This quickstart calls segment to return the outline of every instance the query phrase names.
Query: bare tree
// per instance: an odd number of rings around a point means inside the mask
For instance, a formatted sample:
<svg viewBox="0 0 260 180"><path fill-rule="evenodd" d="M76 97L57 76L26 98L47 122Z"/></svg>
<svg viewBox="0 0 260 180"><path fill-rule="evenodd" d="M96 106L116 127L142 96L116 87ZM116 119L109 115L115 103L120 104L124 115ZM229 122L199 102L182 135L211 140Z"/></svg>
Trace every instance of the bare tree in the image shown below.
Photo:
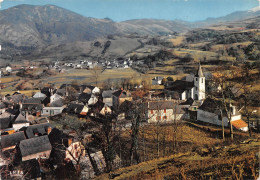
<svg viewBox="0 0 260 180"><path fill-rule="evenodd" d="M114 169L113 167L113 163L116 157L116 148L120 133L117 128L116 116L113 113L112 115L108 115L102 116L104 115L99 115L99 117L95 118L95 122L96 121L99 128L97 131L93 132L93 137L94 139L99 145L102 150L102 152L104 156L106 164L106 171L109 172Z"/></svg>
<svg viewBox="0 0 260 180"><path fill-rule="evenodd" d="M242 71L241 73L242 77L241 88L241 94L239 97L239 102L243 110L242 113L246 116L248 124L249 135L251 138L251 133L250 120L252 116L256 113L256 107L259 105L260 101L260 96L259 91L254 90L253 87L258 84L257 83L259 76L257 75L252 74L252 72L254 69L254 67L251 67L247 65L245 65L242 67Z"/></svg>
<svg viewBox="0 0 260 180"><path fill-rule="evenodd" d="M95 161L91 155L90 150L89 144L84 141L84 136L86 133L86 128L83 122L81 122L78 118L71 116L66 116L61 122L64 128L66 129L70 129L76 132L78 142L83 145L87 153L87 154L92 166L95 173L95 175L100 175L101 173ZM80 154L76 158L73 154L70 149L66 148L65 149L71 156L74 159L76 163L76 169L79 171L76 173L80 174L80 169L81 171L80 165L81 157L82 159L84 155L85 156L83 149L81 149ZM63 148L64 150L64 147Z"/></svg>
<svg viewBox="0 0 260 180"><path fill-rule="evenodd" d="M230 131L230 137L232 141L233 139L233 129L231 119L232 121L232 111L231 104L234 99L234 98L239 92L241 88L240 88L238 83L233 80L238 77L239 77L239 72L237 68L235 67L230 68L232 69L223 69L222 67L215 70L214 74L213 81L212 85L214 90L210 95L212 99L215 99L215 103L218 103L217 104L217 107L220 112L222 120L222 124L223 138L224 140L224 124L223 119L224 113L223 115L224 112L228 120ZM221 102L219 103L216 102Z"/></svg>
<svg viewBox="0 0 260 180"><path fill-rule="evenodd" d="M94 66L90 71L92 76L93 76L94 81L96 86L98 86L98 81L101 74L103 70L103 68L99 66Z"/></svg>

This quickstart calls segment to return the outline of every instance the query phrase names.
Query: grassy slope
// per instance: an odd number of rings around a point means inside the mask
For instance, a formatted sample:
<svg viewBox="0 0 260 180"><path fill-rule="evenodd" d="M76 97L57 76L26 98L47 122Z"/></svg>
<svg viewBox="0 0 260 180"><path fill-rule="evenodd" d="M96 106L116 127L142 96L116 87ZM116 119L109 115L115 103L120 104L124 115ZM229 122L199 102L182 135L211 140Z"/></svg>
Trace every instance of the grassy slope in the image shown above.
<svg viewBox="0 0 260 180"><path fill-rule="evenodd" d="M242 176L246 178L254 179L259 173L256 168L258 167L257 160L254 155L258 152L260 143L255 141L250 144L244 144L232 145L218 149L205 155L200 155L194 152L188 153L181 153L145 162L125 168L120 169L113 172L109 174L105 174L95 179L99 180L104 179L165 179L163 178L172 179L207 179L211 178L215 179L224 178L234 178Z"/></svg>
<svg viewBox="0 0 260 180"><path fill-rule="evenodd" d="M254 168L258 167L257 160L255 156L259 149L260 144L258 135L254 133L254 139L244 140L251 143L239 143L228 145L226 141L225 143L217 136L217 132L221 132L221 128L208 126L198 125L191 123L178 127L177 134L175 134L171 125L163 126L159 126L159 133L160 143L164 137L167 145L163 148L160 144L160 158L153 159L153 157L157 157L156 144L156 125L149 124L140 130L139 149L139 154L143 160L143 152L142 139L143 133L146 140L146 155L145 159L152 159L138 164L116 170L113 172L96 177L97 180L110 179L186 179L205 179L214 178L212 179L229 178L239 176L239 172L244 171L243 176L252 179L254 174L258 173ZM237 140L247 139L248 134L236 131L235 132L234 138ZM176 136L176 138L179 143L179 152L177 153L172 149L174 136ZM126 133L124 135L126 139L130 135ZM230 130L226 129L226 138L229 131ZM163 149L165 149L165 154L163 153Z"/></svg>

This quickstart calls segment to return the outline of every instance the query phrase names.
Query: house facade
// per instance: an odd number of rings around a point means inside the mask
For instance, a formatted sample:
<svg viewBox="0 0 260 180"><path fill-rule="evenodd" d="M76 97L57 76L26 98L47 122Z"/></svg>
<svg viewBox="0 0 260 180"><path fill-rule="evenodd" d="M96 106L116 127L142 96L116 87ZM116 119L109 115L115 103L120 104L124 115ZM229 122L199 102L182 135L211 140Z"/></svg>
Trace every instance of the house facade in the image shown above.
<svg viewBox="0 0 260 180"><path fill-rule="evenodd" d="M160 123L173 122L176 120L180 120L185 117L185 112L182 108L182 106L178 105L176 102L172 101L151 101L146 104L147 107L146 112L146 116L148 123Z"/></svg>
<svg viewBox="0 0 260 180"><path fill-rule="evenodd" d="M44 107L41 112L41 115L44 116L54 116L62 113L62 112L64 108L62 107Z"/></svg>
<svg viewBox="0 0 260 180"><path fill-rule="evenodd" d="M162 83L163 77L157 76L156 78L155 76L152 80L152 85L161 85Z"/></svg>

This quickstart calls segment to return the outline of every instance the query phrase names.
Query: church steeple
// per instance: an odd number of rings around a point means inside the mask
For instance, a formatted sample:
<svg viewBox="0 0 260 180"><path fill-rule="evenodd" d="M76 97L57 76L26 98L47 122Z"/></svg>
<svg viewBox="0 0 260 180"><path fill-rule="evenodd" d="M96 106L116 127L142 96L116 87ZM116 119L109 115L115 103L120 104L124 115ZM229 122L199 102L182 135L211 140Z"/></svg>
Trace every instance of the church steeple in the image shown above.
<svg viewBox="0 0 260 180"><path fill-rule="evenodd" d="M204 77L204 76L200 63L199 64L198 70L195 76L196 77Z"/></svg>
<svg viewBox="0 0 260 180"><path fill-rule="evenodd" d="M205 99L205 79L200 63L198 69L198 70L194 78L194 92L193 90L194 96L194 100L201 100Z"/></svg>

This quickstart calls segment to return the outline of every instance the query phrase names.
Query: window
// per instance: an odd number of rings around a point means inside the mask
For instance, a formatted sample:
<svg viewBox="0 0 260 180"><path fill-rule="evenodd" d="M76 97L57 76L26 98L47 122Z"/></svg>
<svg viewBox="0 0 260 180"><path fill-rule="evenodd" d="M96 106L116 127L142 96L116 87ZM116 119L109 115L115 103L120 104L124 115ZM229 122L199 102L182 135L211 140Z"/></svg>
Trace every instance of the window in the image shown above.
<svg viewBox="0 0 260 180"><path fill-rule="evenodd" d="M202 79L202 84L203 82L203 77Z"/></svg>
<svg viewBox="0 0 260 180"><path fill-rule="evenodd" d="M198 96L199 95L195 94L195 99L193 100L198 100Z"/></svg>
<svg viewBox="0 0 260 180"><path fill-rule="evenodd" d="M198 81L197 77L196 79L195 77L195 81Z"/></svg>

